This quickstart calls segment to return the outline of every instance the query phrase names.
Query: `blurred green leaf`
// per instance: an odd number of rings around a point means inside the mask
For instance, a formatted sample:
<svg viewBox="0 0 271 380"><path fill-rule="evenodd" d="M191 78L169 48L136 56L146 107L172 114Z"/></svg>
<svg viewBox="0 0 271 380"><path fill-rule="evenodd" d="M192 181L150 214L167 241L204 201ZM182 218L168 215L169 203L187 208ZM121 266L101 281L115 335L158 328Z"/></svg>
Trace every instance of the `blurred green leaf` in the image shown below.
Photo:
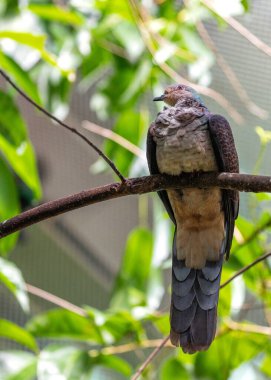
<svg viewBox="0 0 271 380"><path fill-rule="evenodd" d="M18 193L15 181L9 167L0 155L0 222L6 220L14 216L20 212L20 208L19 199ZM17 241L19 234L15 233L0 240L0 254L6 254L13 249ZM1 120L0 122L0 130L1 128Z"/></svg>
<svg viewBox="0 0 271 380"><path fill-rule="evenodd" d="M27 352L19 351L13 350L15 351L10 351L0 352L0 376L1 380L33 380L36 374L37 358L32 354Z"/></svg>
<svg viewBox="0 0 271 380"><path fill-rule="evenodd" d="M189 380L190 378L189 374L179 359L174 357L174 358L167 359L167 360L163 362L161 369L160 378L162 380L178 380L180 379L185 380Z"/></svg>
<svg viewBox="0 0 271 380"><path fill-rule="evenodd" d="M136 305L137 302L142 302L143 300L139 293L141 293L143 297L148 284L148 280L150 273L152 255L153 241L152 235L149 230L141 228L135 228L129 235L126 244L126 246L120 270L116 280L113 295L112 305L116 306L117 301L118 299L118 306L126 307L131 304Z"/></svg>
<svg viewBox="0 0 271 380"><path fill-rule="evenodd" d="M8 38L16 41L20 43L31 47L40 51L42 51L44 48L46 37L45 35L28 33L24 32L19 32L11 30L1 30L0 33L0 39L3 38Z"/></svg>
<svg viewBox="0 0 271 380"><path fill-rule="evenodd" d="M6 16L7 17L15 16L18 12L19 10L18 5L18 1L20 0L4 0L0 2L0 16L2 17Z"/></svg>
<svg viewBox="0 0 271 380"><path fill-rule="evenodd" d="M125 376L129 376L131 372L130 365L122 359L116 356L109 356L99 355L95 357L91 357L87 351L75 346L67 346L56 344L51 344L41 351L39 357L37 374L39 379L46 380L50 380L54 379L58 376L64 376L65 380L88 379L92 379L93 370L97 367L105 367L118 372Z"/></svg>
<svg viewBox="0 0 271 380"><path fill-rule="evenodd" d="M53 66L58 68L61 72L63 76L71 77L74 73L73 70L67 70L62 68L55 56L47 50L46 51L45 45L46 39L46 35L40 34L35 34L24 32L19 32L11 30L0 30L0 39L7 38L30 47L38 51L43 59L48 63Z"/></svg>
<svg viewBox="0 0 271 380"><path fill-rule="evenodd" d="M16 298L22 308L25 312L29 312L29 302L28 295L23 277L21 271L17 268L15 264L0 257L0 280L13 294Z"/></svg>
<svg viewBox="0 0 271 380"><path fill-rule="evenodd" d="M59 22L76 26L79 26L83 24L84 20L84 19L80 14L62 7L54 5L48 4L38 5L40 4L31 4L26 8L38 16L47 20Z"/></svg>
<svg viewBox="0 0 271 380"><path fill-rule="evenodd" d="M127 377L131 375L131 371L132 371L131 367L128 363L128 362L117 356L113 356L111 355L109 356L101 355L95 360L96 364L95 362L96 365L100 365L104 367L109 368Z"/></svg>
<svg viewBox="0 0 271 380"><path fill-rule="evenodd" d="M41 105L41 101L37 88L36 84L33 82L28 73L28 72L25 71L9 56L0 51L0 64L1 68L7 72L12 78L17 85L31 98L36 102Z"/></svg>
<svg viewBox="0 0 271 380"><path fill-rule="evenodd" d="M28 332L22 328L15 324L9 321L2 319L0 321L0 336L6 338L13 340L18 343L23 345L33 351L36 352L38 351L38 347L36 342L32 335Z"/></svg>
<svg viewBox="0 0 271 380"><path fill-rule="evenodd" d="M270 344L269 337L260 334L246 333L233 331L215 339L208 351L198 353L195 360L195 376L199 378L206 378L214 380L223 380L228 379L233 369L237 368L243 363L251 359L260 353L265 351L266 347Z"/></svg>
<svg viewBox="0 0 271 380"><path fill-rule="evenodd" d="M115 343L119 341L124 338L134 336L135 341L140 341L141 336L143 332L143 329L140 322L133 317L131 313L125 310L108 310L107 312L103 312L93 308L86 306L85 309L90 318L94 321L95 325L99 327L99 330L104 343L105 344L110 344Z"/></svg>
<svg viewBox="0 0 271 380"><path fill-rule="evenodd" d="M264 374L268 376L268 378L271 378L271 364L270 366L271 360L271 351L269 348L268 352L266 352L262 363L261 366L261 370Z"/></svg>
<svg viewBox="0 0 271 380"><path fill-rule="evenodd" d="M64 346L59 344L51 344L44 348L41 352L39 356L38 364L37 369L37 378L44 380L50 380L59 378L65 380L85 379L90 379L89 375L90 375L92 367L92 362L87 353L87 352L75 346L69 345ZM86 377L82 377L85 375Z"/></svg>
<svg viewBox="0 0 271 380"><path fill-rule="evenodd" d="M83 340L102 344L103 342L99 330L94 321L89 318L78 315L64 309L56 309L34 316L27 324L27 330L36 337L43 337L67 338L77 340Z"/></svg>
<svg viewBox="0 0 271 380"><path fill-rule="evenodd" d="M41 198L41 189L36 164L34 151L30 142L27 137L26 126L21 116L17 107L14 103L12 98L7 94L0 91L0 149L11 166L18 175L33 192L36 199Z"/></svg>

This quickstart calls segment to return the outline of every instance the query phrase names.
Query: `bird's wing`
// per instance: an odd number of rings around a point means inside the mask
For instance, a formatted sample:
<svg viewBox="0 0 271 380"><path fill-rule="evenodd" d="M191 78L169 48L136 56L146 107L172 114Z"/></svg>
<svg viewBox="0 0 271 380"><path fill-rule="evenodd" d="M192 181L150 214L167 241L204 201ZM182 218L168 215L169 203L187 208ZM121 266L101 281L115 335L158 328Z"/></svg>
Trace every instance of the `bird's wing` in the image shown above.
<svg viewBox="0 0 271 380"><path fill-rule="evenodd" d="M223 172L239 173L239 163L231 128L227 120L223 117L219 115L210 115L209 120L209 128L210 136L214 150L219 170ZM238 191L228 190L223 190L223 207L225 215L226 237L226 245L225 250L227 259L229 255L233 236L235 220L237 218L239 210L239 195Z"/></svg>
<svg viewBox="0 0 271 380"><path fill-rule="evenodd" d="M154 123L152 123L149 128L147 136L147 160L149 168L150 173L153 174L160 174L157 163L156 156L156 144L153 138L153 134L152 129L154 125ZM174 214L168 198L167 192L164 190L160 191L158 191L158 194L164 205L170 217L174 224L176 224Z"/></svg>

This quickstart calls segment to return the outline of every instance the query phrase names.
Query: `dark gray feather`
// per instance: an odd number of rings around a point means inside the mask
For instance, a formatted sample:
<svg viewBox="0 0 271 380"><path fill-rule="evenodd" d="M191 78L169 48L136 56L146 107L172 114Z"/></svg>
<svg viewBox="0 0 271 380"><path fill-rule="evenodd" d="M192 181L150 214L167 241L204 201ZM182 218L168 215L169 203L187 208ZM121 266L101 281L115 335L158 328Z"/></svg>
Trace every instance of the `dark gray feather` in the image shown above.
<svg viewBox="0 0 271 380"><path fill-rule="evenodd" d="M173 292L172 297L173 304L177 310L178 309L179 311L183 311L191 306L195 297L195 291L193 287L186 296L182 297L181 297L177 295Z"/></svg>
<svg viewBox="0 0 271 380"><path fill-rule="evenodd" d="M191 289L193 287L196 276L196 270L191 270L188 276L185 281L181 282L177 280L173 270L172 283L172 291L178 296L182 296L180 297L186 296Z"/></svg>

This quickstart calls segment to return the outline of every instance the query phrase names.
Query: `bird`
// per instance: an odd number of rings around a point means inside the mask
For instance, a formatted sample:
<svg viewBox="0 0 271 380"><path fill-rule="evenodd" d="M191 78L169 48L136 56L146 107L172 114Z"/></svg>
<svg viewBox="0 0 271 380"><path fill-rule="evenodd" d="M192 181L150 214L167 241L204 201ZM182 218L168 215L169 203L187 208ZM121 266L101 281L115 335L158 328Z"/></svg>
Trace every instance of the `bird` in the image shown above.
<svg viewBox="0 0 271 380"><path fill-rule="evenodd" d="M215 337L217 321L217 310L222 266L224 261L228 259L232 243L235 223L239 210L239 192L234 190L224 190L215 188L189 188L164 190L157 192L170 218L175 226L172 253L172 288L170 312L170 340L173 345L182 348L183 352L191 354L208 349ZM167 104L150 125L147 135L147 158L150 174L162 174L178 176L183 173L224 172L239 173L239 161L231 128L226 118L220 115L212 114L204 104L197 92L192 87L182 84L167 86L162 96L154 97L153 101L162 101Z"/></svg>

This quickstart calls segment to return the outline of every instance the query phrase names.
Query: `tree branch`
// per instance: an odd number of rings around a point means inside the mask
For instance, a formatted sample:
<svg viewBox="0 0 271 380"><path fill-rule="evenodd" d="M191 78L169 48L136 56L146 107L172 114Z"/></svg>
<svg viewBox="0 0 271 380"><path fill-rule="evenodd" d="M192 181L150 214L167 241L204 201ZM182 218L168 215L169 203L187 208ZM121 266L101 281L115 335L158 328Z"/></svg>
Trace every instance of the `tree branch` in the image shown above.
<svg viewBox="0 0 271 380"><path fill-rule="evenodd" d="M263 326L254 324L249 324L239 323L234 321L230 319L229 318L226 322L225 320L225 324L230 330L234 331L238 331L248 333L253 333L260 334L264 335L271 336L271 328L267 326Z"/></svg>
<svg viewBox="0 0 271 380"><path fill-rule="evenodd" d="M61 126L66 129L80 137L82 139L98 153L98 155L102 157L107 163L119 178L120 178L121 182L125 182L125 178L124 177L116 167L114 163L90 140L76 129L72 127L71 127L50 113L45 109L38 104L33 100L14 83L11 79L4 71L0 69L0 74L18 93L36 108L41 112Z"/></svg>
<svg viewBox="0 0 271 380"><path fill-rule="evenodd" d="M57 296L44 290L29 284L26 284L26 288L27 292L60 307L67 310L82 316L86 316L86 314L85 310L73 304L72 303Z"/></svg>
<svg viewBox="0 0 271 380"><path fill-rule="evenodd" d="M250 192L271 192L271 177L241 174L208 172L200 174L186 173L179 176L156 175L137 178L128 179L123 183L114 183L84 191L52 201L48 202L24 212L12 218L0 223L0 239L15 232L46 219L59 215L63 213L96 203L125 196L159 191L165 189L188 188L206 188L215 187Z"/></svg>

